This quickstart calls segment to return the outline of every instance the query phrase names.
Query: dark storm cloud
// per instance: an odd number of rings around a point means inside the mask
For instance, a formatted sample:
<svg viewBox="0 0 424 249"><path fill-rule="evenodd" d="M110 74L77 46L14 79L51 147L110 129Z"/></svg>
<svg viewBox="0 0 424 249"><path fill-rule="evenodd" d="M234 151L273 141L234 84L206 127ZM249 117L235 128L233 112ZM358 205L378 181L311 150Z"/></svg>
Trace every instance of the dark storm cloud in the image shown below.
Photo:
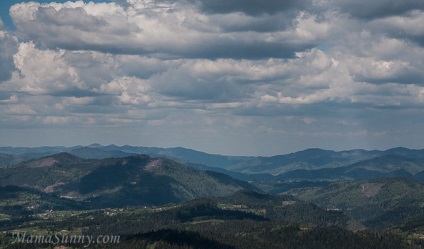
<svg viewBox="0 0 424 249"><path fill-rule="evenodd" d="M419 34L421 35L410 35L402 36L402 38L406 38L418 44L423 47L424 47L424 34Z"/></svg>
<svg viewBox="0 0 424 249"><path fill-rule="evenodd" d="M246 59L282 58L294 58L296 52L303 51L314 47L317 44L298 44L287 41L270 42L264 41L235 40L229 39L224 39L220 41L216 40L214 43L206 44L203 46L195 48L191 51L187 51L186 57L187 56L194 58L204 58L215 59L219 58Z"/></svg>
<svg viewBox="0 0 424 249"><path fill-rule="evenodd" d="M371 27L375 30L383 32L388 36L401 40L408 40L413 42L421 46L424 46L424 30L422 25L424 22L424 11L419 11L417 10L402 16L389 17L377 20L371 22Z"/></svg>
<svg viewBox="0 0 424 249"><path fill-rule="evenodd" d="M171 97L177 100L194 100L202 102L227 102L240 100L240 99L245 97L246 92L252 89L248 88L242 89L235 84L223 81L206 79L204 80L188 75L182 71L175 73L168 73L160 76L160 79L154 79L155 83L155 87L157 91L166 96Z"/></svg>
<svg viewBox="0 0 424 249"><path fill-rule="evenodd" d="M101 46L103 51L107 51L119 53L123 51L134 52L130 49L126 49L125 46L115 46L120 41L125 42L121 40L135 32L140 32L140 29L134 24L127 21L125 16L118 12L113 15L107 15L99 17L95 15L87 13L87 11L81 7L73 7L67 6L58 10L51 6L45 5L39 5L30 10L34 13L29 14L22 6L16 5L11 8L11 14L19 35L26 39L30 39L36 42L44 48L62 48L72 50L94 50Z"/></svg>
<svg viewBox="0 0 424 249"><path fill-rule="evenodd" d="M415 10L424 10L424 1L416 0L375 0L371 1L367 0L332 0L328 2L328 7L334 7L338 8L343 12L350 14L352 17L364 19L373 19L385 17L398 15L402 15L410 11Z"/></svg>
<svg viewBox="0 0 424 249"><path fill-rule="evenodd" d="M214 15L210 16L212 22L217 25L222 32L241 32L252 31L260 33L273 32L285 30L293 26L294 25L293 20L298 13L296 12L290 12L288 13L281 13L273 15L264 15L257 17L248 16L240 13L229 15Z"/></svg>
<svg viewBox="0 0 424 249"><path fill-rule="evenodd" d="M262 11L274 13L270 10L291 10L287 14L269 15L254 17L242 15L225 15L221 18L216 16L203 16L207 21L202 24L195 17L189 16L190 11L181 7L172 12L163 12L160 6L156 6L157 12L145 9L141 12L130 12L123 15L124 10L120 5L110 5L110 13L99 15L90 6L86 5L56 7L45 5L34 6L18 5L12 7L11 13L16 25L17 29L23 38L32 40L42 49L91 50L115 54L133 54L146 55L158 58L206 58L213 59L220 58L251 59L274 58L293 58L297 52L312 48L319 43L319 33L312 30L305 30L314 34L310 34L296 28L301 20L297 20L298 13L292 9L304 5L304 1L299 2L271 1L264 4L258 1L252 1L247 4L240 1L232 2L221 1L213 4L215 7L229 3L241 6L243 10L249 13L253 11ZM209 6L209 2L204 2L205 6ZM250 3L254 7L247 7ZM179 18L183 15L184 19Z"/></svg>
<svg viewBox="0 0 424 249"><path fill-rule="evenodd" d="M188 2L193 3L199 5L202 11L211 14L217 14L237 12L241 12L250 15L274 14L280 12L290 11L296 9L302 9L306 7L311 4L311 0L230 0L232 1L224 0L187 0Z"/></svg>
<svg viewBox="0 0 424 249"><path fill-rule="evenodd" d="M60 37L52 37L48 38L44 37L36 40L41 48L60 48L68 50L90 50L113 54L123 54L132 55L137 54L165 59L184 58L203 58L214 59L223 58L246 59L281 58L294 58L296 52L298 52L313 48L317 45L316 43L292 41L272 41L254 40L252 35L252 40L244 39L239 39L236 37L211 37L211 41L206 38L187 46L183 48L178 48L170 46L164 46L153 48L146 48L136 43L125 44L109 43L106 34L104 42L100 44L94 44L87 41L82 41L77 38L73 41Z"/></svg>

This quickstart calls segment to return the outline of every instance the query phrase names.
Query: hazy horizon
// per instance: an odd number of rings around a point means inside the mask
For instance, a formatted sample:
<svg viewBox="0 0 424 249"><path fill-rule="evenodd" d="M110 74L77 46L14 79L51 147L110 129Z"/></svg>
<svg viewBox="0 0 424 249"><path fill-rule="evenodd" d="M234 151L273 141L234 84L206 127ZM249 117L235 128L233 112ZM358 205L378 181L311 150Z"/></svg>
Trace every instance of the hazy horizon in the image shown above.
<svg viewBox="0 0 424 249"><path fill-rule="evenodd" d="M281 155L287 155L287 154L299 152L312 149L327 150L338 152L351 151L355 150L378 151L386 151L392 149L401 148L405 148L411 150L420 150L424 149L424 148L410 148L401 146L385 148L375 149L370 148L368 149L361 148L341 149L337 149L314 147L310 147L292 151L288 151L274 154L232 154L216 152L201 150L201 149L178 146L165 147L159 146L140 145L128 144L113 144L115 143L107 144L103 144L94 142L96 143L86 144L64 145L56 145L52 144L48 145L32 146L6 146L0 145L0 147L25 148L31 148L54 147L63 147L67 148L78 147L84 147L103 146L101 147L110 146L116 146L120 147L125 146L141 147L152 148L159 148L168 149L177 148L181 148L203 152L208 154L212 154L228 156L248 156L269 157Z"/></svg>

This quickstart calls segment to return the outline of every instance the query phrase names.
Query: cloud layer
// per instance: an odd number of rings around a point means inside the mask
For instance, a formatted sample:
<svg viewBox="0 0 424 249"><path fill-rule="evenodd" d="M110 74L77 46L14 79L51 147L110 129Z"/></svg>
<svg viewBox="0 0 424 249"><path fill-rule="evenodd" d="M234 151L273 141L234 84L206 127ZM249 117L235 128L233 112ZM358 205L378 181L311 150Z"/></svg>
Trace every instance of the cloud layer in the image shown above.
<svg viewBox="0 0 424 249"><path fill-rule="evenodd" d="M17 31L9 31L0 25L0 64L0 126L4 132L4 143L18 143L23 130L35 139L40 135L35 130L45 130L57 134L44 137L43 143L54 143L54 136L69 136L64 134L89 134L82 136L72 136L65 141L70 144L96 141L164 146L184 146L230 154L274 154L310 147L345 149L358 147L379 148L398 146L420 147L424 133L420 125L424 100L424 29L420 25L424 20L424 5L415 1L377 1L371 2L347 0L261 1L146 0L142 1L129 0L106 3L83 2L47 3L28 2L14 5L9 10ZM112 129L120 129L120 136L110 134Z"/></svg>
<svg viewBox="0 0 424 249"><path fill-rule="evenodd" d="M314 47L321 36L318 32L322 31L323 27L310 16L303 16L295 12L288 16L283 11L258 17L253 17L243 12L218 13L210 15L206 12L196 9L196 4L141 1L128 1L129 5L125 8L115 3L101 4L79 2L71 3L42 5L34 2L14 5L10 12L17 28L23 38L32 40L37 43L40 47L52 49L61 48L71 50L93 50L110 53L135 54L166 58L247 58L267 58L272 57L279 58L294 57L295 51L301 51ZM301 28L312 22L318 30ZM229 1L224 1L220 4L214 1L214 6L218 8ZM209 9L209 4L205 2L200 5ZM232 5L242 6L235 1Z"/></svg>

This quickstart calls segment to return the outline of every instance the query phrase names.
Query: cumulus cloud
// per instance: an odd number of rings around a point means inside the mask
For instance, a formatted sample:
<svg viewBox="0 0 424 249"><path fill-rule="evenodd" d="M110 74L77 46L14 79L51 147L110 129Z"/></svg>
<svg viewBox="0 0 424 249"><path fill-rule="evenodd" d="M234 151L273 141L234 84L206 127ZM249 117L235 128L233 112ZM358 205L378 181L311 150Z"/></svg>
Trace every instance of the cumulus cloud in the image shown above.
<svg viewBox="0 0 424 249"><path fill-rule="evenodd" d="M424 22L424 10L415 10L406 15L398 16L392 16L373 21L374 29L380 29L387 33L389 36L400 39L405 38L409 40L417 43L422 46L424 46L424 29L421 24Z"/></svg>
<svg viewBox="0 0 424 249"><path fill-rule="evenodd" d="M61 50L43 50L37 49L33 43L21 43L18 51L14 57L14 61L19 73L15 73L13 78L2 86L3 92L19 92L34 96L35 95L56 97L62 108L74 104L78 106L82 104L92 106L96 106L100 109L106 106L131 104L133 105L144 104L148 104L150 100L148 95L149 85L140 77L145 76L142 69L138 71L139 78L132 76L128 71L120 70L129 62L134 62L133 67L139 66L150 65L151 59L143 60L141 57L136 60L130 55L128 60L120 56L115 56L90 52L81 52L83 51L72 52ZM146 69L147 75L156 70L157 65L157 61L153 60L153 65ZM59 100L65 97L65 102Z"/></svg>
<svg viewBox="0 0 424 249"><path fill-rule="evenodd" d="M12 80L13 87L17 90L22 92L26 92L30 94L44 94L61 95L85 93L89 86L80 80L79 76L74 68L70 67L62 57L64 51L37 50L32 42L27 43L21 43L18 51L14 56L14 62L19 72Z"/></svg>
<svg viewBox="0 0 424 249"><path fill-rule="evenodd" d="M317 20L300 12L293 12L290 17L285 15L251 17L229 11L218 17L208 15L198 11L190 5L175 5L171 3L165 3L166 8L159 2L149 2L129 1L129 6L125 8L115 3L107 3L99 4L79 2L41 4L33 2L19 4L12 6L10 13L19 32L23 38L30 39L45 48L59 48L75 50L96 50L104 52L149 55L153 56L207 58L256 58L279 57L293 57L295 51L301 51L314 46L320 36L311 30L305 30L301 25L306 22L317 26L324 25ZM285 4L280 9L293 8L299 4ZM263 6L273 6L273 2ZM237 6L248 6L237 3ZM222 1L219 5L226 4Z"/></svg>
<svg viewBox="0 0 424 249"><path fill-rule="evenodd" d="M0 57L0 83L3 81L10 79L12 73L15 68L13 61L13 57L14 53L17 51L18 45L18 39L6 31L3 30L3 23L0 18L0 52L1 50Z"/></svg>
<svg viewBox="0 0 424 249"><path fill-rule="evenodd" d="M380 84L385 83L414 84L423 85L424 81L424 75L421 69L424 62L422 58L424 51L422 47L414 45L407 40L388 37L386 33L373 34L367 31L365 32L360 32L354 35L350 35L348 44L356 44L350 50L349 47L342 48L343 53L337 56L346 63L350 74L355 81ZM373 30L373 26L370 30Z"/></svg>
<svg viewBox="0 0 424 249"><path fill-rule="evenodd" d="M411 131L423 131L417 124L422 123L424 100L424 65L423 28L423 5L417 1L380 1L368 2L351 0L257 1L150 0L146 1L124 0L106 3L88 2L37 3L29 2L13 5L10 12L16 27L16 32L0 30L0 127L41 128L81 128L74 135L85 134L84 138L110 138L109 143L117 142L139 144L139 139L146 139L151 146L186 146L202 149L198 144L228 144L228 150L242 142L248 152L257 150L257 143L268 149L269 142L276 148L320 147L323 140L328 141L328 146L340 145L339 140L351 140L352 146L365 147L368 143L364 139L371 137L386 145L393 134L410 138ZM118 135L111 134L110 128L122 128ZM410 131L398 130L404 124ZM167 141L163 145L156 141ZM69 137L70 141L81 142Z"/></svg>

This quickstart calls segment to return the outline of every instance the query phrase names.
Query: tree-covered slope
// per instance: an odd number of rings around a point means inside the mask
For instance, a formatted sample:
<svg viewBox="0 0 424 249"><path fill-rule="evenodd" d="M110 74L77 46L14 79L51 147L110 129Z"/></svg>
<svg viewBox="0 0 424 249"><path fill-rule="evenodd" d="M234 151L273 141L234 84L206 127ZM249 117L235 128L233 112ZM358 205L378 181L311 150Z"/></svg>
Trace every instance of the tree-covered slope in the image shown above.
<svg viewBox="0 0 424 249"><path fill-rule="evenodd" d="M353 218L363 222L365 225L385 227L396 225L424 214L424 185L418 182L408 178L383 178L357 182L338 182L322 188L308 188L295 192L296 196L303 200L312 202L323 208L336 209L341 211Z"/></svg>
<svg viewBox="0 0 424 249"><path fill-rule="evenodd" d="M57 195L89 202L94 207L109 207L143 205L157 205L166 203L187 201L195 198L227 195L239 190L259 190L245 182L237 180L223 174L212 172L204 172L164 158L154 158L144 155L96 160L82 159L66 153L61 153L50 156L24 162L14 167L0 170L0 186L12 185L29 187Z"/></svg>

